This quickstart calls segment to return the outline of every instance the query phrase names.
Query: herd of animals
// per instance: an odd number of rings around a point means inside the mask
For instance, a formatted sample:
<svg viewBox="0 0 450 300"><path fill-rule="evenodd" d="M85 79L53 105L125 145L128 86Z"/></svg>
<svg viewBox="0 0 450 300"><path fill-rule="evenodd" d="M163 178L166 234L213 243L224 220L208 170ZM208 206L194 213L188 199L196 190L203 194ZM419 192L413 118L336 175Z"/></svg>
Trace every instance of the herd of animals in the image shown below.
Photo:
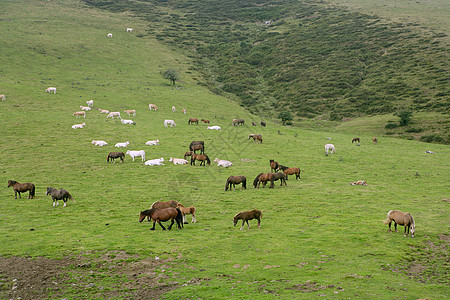
<svg viewBox="0 0 450 300"><path fill-rule="evenodd" d="M196 207L186 207L174 200L165 202L157 201L147 210L140 212L139 223L147 217L148 221L153 220L153 226L151 230L155 230L155 223L159 224L163 230L167 230L161 222L172 221L167 229L171 229L175 222L180 230L187 223L186 214L192 214L192 223L196 222L195 213ZM286 167L273 160L269 160L271 172L258 174L253 182L253 188L259 188L262 182L263 188L270 181L269 188L274 188L274 182L280 179L280 186L287 185L288 175L295 175L297 180L300 180L301 169L297 167ZM171 158L168 160L174 164L188 164L187 157L191 157L190 164L195 166L195 161L200 161L200 165L210 165L211 161L205 153L205 141L193 141L189 146L189 151L185 152L184 159ZM390 210L384 223L388 225L391 233L391 223L394 222L395 231L397 232L397 224L404 226L404 234L414 237L415 229L415 222L410 213L406 213L396 210ZM248 221L256 219L260 228L262 214L261 210L254 209L250 211L240 212L233 217L234 227L240 219L242 221L241 231L246 223L250 229ZM21 193L29 191L28 199L33 199L35 195L35 186L31 183L20 183L13 180L8 180L8 187L13 187L16 200L18 194L21 199ZM51 196L54 207L58 206L58 200L63 200L65 208L69 199L75 201L68 191L64 189L59 190L52 187L47 187L46 195ZM145 158L145 150L133 151L129 150L125 152L110 152L107 156L107 162L115 162L118 157L123 163L126 153L134 160L136 156L141 158L143 162ZM242 189L246 189L246 176L240 175L227 177L225 191L230 190L241 183ZM122 119L119 112L112 112L98 108L99 112L107 114L107 118L120 118L122 124L136 124L131 120ZM74 112L72 116L86 118L86 112L92 109L94 101L90 100L86 102L88 106L80 106L81 111ZM325 144L325 155L336 153L335 145L331 144ZM145 165L163 165L164 158L145 161ZM253 138L255 143L263 143L262 134L249 134L248 139ZM233 166L231 162L217 158L213 161L223 167ZM233 119L232 126L244 125L245 121L241 119ZM99 146L107 145L106 141L93 140L92 144ZM164 120L164 126L177 126L173 120ZM360 180L350 183L350 185L368 185L365 181ZM190 118L187 125L200 123L197 118ZM114 147L128 147L129 141L122 143L117 143ZM125 114L136 116L136 110L124 110ZM45 92L56 94L56 88L48 87ZM145 145L159 145L159 140L149 141ZM74 129L84 128L85 123L72 125ZM157 111L158 107L154 104L149 104L149 109ZM360 138L354 138L351 142L360 145ZM210 120L200 119L204 124L209 125ZM265 127L266 123L261 120L260 125ZM220 126L213 126L215 130L220 130ZM378 141L375 137L372 140L375 145ZM5 95L0 95L0 99L5 100ZM171 111L175 112L177 108L173 106ZM186 114L186 108L183 108L183 113Z"/></svg>

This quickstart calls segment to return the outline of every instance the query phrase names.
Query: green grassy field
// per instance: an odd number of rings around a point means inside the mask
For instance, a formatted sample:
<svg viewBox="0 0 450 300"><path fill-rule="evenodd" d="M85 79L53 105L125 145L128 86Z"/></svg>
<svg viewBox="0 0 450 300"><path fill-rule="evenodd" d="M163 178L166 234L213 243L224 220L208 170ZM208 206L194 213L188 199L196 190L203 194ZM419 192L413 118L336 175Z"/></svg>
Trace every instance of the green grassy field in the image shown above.
<svg viewBox="0 0 450 300"><path fill-rule="evenodd" d="M146 25L123 14L110 14L86 8L74 1L24 2L1 0L2 46L0 56L0 94L6 94L6 101L0 103L1 135L0 180L4 185L0 192L0 257L6 259L14 256L57 259L78 255L94 260L102 253L127 253L129 258L116 264L139 262L157 256L167 262L149 275L162 284L172 284L176 287L164 294L165 298L239 299L308 298L323 295L327 298L443 299L448 296L449 170L449 147L380 136L377 146L371 143L372 131L358 131L358 124L333 133L285 127L269 122L266 128L249 126L261 120L235 103L212 94L196 83L196 74L189 70L189 59L153 40L135 36L146 29ZM140 281L123 273L105 270L93 264L85 277L77 277L77 267L62 270L67 279L48 291L47 298L135 298L133 283ZM149 231L150 223L138 223L138 213L157 201L175 200L197 208L198 223L185 225L183 230ZM289 166L298 166L302 171L301 182L290 178L285 187L255 189L250 185L257 174L269 171L270 158ZM211 166L175 166L168 162L170 157L181 158L192 140L204 140L208 157L231 160L234 166L227 169ZM116 143L130 141L129 150L146 150L146 159L164 157L166 166L146 167L138 158L134 163L128 155L124 163L106 164L106 157ZM383 221L391 208L411 212L416 221L416 238L406 238L400 233L388 233ZM71 115L90 99L94 99L94 107L116 111L136 109L135 125L123 125L94 110L87 113L86 119L76 119ZM237 212L255 208L263 211L262 228L258 230L253 220L250 230L233 227L232 219ZM14 191L5 187L9 179L35 183L36 199L14 199ZM77 201L54 208L45 192L47 186L68 189ZM248 190L224 191L225 181L229 175L246 175ZM176 68L182 75L182 83L173 89L159 74L167 68ZM222 131L205 130L207 126L186 124L189 117L211 119L211 125L222 125ZM11 278L0 271L0 298L11 297ZM323 147L328 141L336 145L337 153L325 157ZM264 144L255 144L247 138L249 133L262 133ZM232 118L245 118L246 126L230 126ZM176 128L164 128L163 119L175 119ZM108 146L98 147L90 144L93 139L108 141ZM361 147L350 142L356 133L362 138ZM355 180L366 180L369 186L349 186ZM145 141L160 139L160 146L146 146ZM43 92L49 86L58 87L55 95ZM86 122L85 129L73 130L71 125ZM159 112L149 111L148 103L159 105ZM127 27L135 28L132 34L124 32ZM111 290L119 291L113 296L108 296ZM424 154L427 149L436 154ZM187 107L186 116L180 111Z"/></svg>

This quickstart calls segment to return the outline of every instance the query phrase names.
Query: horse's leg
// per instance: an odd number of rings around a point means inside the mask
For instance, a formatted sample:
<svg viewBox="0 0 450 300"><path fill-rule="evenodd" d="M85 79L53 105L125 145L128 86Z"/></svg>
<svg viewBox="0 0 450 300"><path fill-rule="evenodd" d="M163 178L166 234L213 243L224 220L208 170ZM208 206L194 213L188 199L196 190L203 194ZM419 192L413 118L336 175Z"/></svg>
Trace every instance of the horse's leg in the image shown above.
<svg viewBox="0 0 450 300"><path fill-rule="evenodd" d="M153 220L153 227L149 229L151 230L155 230L155 226L156 222L157 221Z"/></svg>
<svg viewBox="0 0 450 300"><path fill-rule="evenodd" d="M174 223L175 222L173 218L171 219L171 223L167 229L170 230L171 230L172 227Z"/></svg>
<svg viewBox="0 0 450 300"><path fill-rule="evenodd" d="M258 229L262 228L261 227L260 222L261 224L260 218L257 218L258 222Z"/></svg>
<svg viewBox="0 0 450 300"><path fill-rule="evenodd" d="M52 199L53 206L54 208L56 203L55 199Z"/></svg>
<svg viewBox="0 0 450 300"><path fill-rule="evenodd" d="M166 229L162 224L160 220L158 220L158 224L161 226L163 230L167 230Z"/></svg>
<svg viewBox="0 0 450 300"><path fill-rule="evenodd" d="M397 224L394 219L394 222L395 232L398 232L397 228Z"/></svg>
<svg viewBox="0 0 450 300"><path fill-rule="evenodd" d="M63 207L66 207L67 201L67 199L63 199L64 203Z"/></svg>
<svg viewBox="0 0 450 300"><path fill-rule="evenodd" d="M186 214L182 213L183 218L183 222L184 224L188 224L186 216Z"/></svg>
<svg viewBox="0 0 450 300"><path fill-rule="evenodd" d="M388 228L388 232L392 232L391 229L391 225L392 221L391 220L388 224L389 230Z"/></svg>
<svg viewBox="0 0 450 300"><path fill-rule="evenodd" d="M195 215L196 214L192 213L192 218L191 223L196 223L196 220Z"/></svg>
<svg viewBox="0 0 450 300"><path fill-rule="evenodd" d="M243 230L243 227L245 223L245 220L243 220L242 225L240 229L241 230Z"/></svg>
<svg viewBox="0 0 450 300"><path fill-rule="evenodd" d="M247 226L248 224L248 229L250 229L250 226L248 220L246 220Z"/></svg>

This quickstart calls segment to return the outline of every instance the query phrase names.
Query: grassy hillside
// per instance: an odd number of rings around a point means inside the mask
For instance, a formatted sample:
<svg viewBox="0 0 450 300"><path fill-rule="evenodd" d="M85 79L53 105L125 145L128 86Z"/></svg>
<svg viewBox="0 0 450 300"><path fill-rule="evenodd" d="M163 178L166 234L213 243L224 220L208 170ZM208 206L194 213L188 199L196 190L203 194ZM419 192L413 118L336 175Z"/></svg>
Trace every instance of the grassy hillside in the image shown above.
<svg viewBox="0 0 450 300"><path fill-rule="evenodd" d="M139 298L164 297L168 299L205 298L308 298L323 295L327 298L444 298L448 293L448 203L449 147L382 137L377 145L371 143L371 133L361 134L361 147L351 143L352 135L344 133L318 132L280 126L271 122L264 128L249 125L260 120L235 103L212 93L197 83L198 74L191 67L190 59L144 34L147 24L124 13L110 13L86 7L79 2L66 0L48 2L0 0L3 45L0 55L0 94L6 94L6 101L0 103L1 136L0 180L4 185L0 192L0 298ZM177 200L187 206L196 206L198 223L185 225L182 230L150 231L150 223L138 223L139 213L158 200ZM289 179L286 187L253 189L251 183L257 174L269 171L269 159L302 169L302 181ZM207 155L233 161L228 170L212 166L174 166L167 161L171 157L181 158L192 140L205 140ZM119 150L112 145L129 140L129 150L146 149L146 159L164 157L166 166L148 167L127 157L125 163L106 164L106 154ZM389 233L382 221L391 208L412 212L417 224L416 238L404 238L401 233ZM88 112L85 120L76 119L71 115L92 98L95 107L115 111L137 109L136 125L122 125L95 110ZM263 211L262 228L258 230L253 220L250 230L232 226L232 219L237 212L255 208ZM36 184L36 199L14 199L13 190L5 185L10 179ZM54 208L45 192L47 186L68 189L77 201ZM246 175L248 190L224 191L225 180L231 175ZM182 83L173 88L159 74L167 68L176 68L182 75ZM222 126L222 131L208 131L205 126L187 125L188 117L208 118L212 124ZM337 153L325 157L322 146L330 141L336 145ZM262 133L264 144L255 144L247 138L249 133ZM231 118L245 118L246 126L232 127ZM176 128L164 128L163 119L175 119ZM92 139L108 141L108 146L98 147L91 144ZM367 180L368 186L349 186L354 180ZM146 146L145 141L159 139L160 146ZM44 93L48 86L57 86L57 94ZM71 125L86 122L85 129L73 130ZM158 104L159 112L149 111L148 103ZM135 28L133 33L125 33L127 27ZM187 107L186 116L180 111Z"/></svg>

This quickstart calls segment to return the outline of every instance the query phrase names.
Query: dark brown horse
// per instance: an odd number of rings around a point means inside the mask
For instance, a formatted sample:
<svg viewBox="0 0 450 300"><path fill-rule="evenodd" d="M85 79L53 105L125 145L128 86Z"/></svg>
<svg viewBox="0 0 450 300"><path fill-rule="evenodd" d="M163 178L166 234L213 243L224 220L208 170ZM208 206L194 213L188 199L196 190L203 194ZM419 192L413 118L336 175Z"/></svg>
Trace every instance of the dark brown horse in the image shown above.
<svg viewBox="0 0 450 300"><path fill-rule="evenodd" d="M190 124L194 124L194 123L198 125L199 123L199 122L198 118L190 118L188 121L188 126Z"/></svg>
<svg viewBox="0 0 450 300"><path fill-rule="evenodd" d="M186 151L184 155L184 159L186 159L186 157L191 156L195 153L192 151Z"/></svg>
<svg viewBox="0 0 450 300"><path fill-rule="evenodd" d="M248 221L253 219L257 219L258 221L258 228L261 228L260 224L261 222L262 217L262 213L260 210L254 209L252 209L254 210L241 212L235 215L233 220L234 226L237 224L238 220L243 220L242 225L240 229L241 230L243 229L244 223L247 223L248 227L249 230L250 228Z"/></svg>
<svg viewBox="0 0 450 300"><path fill-rule="evenodd" d="M125 156L126 155L122 152L110 152L107 156L107 162L111 161L110 160L114 162L115 164L115 159L118 158L120 158L123 164Z"/></svg>
<svg viewBox="0 0 450 300"><path fill-rule="evenodd" d="M181 229L183 225L183 218L180 209L171 207L170 208L158 209L154 208L143 211L140 213L139 222L141 222L147 217L153 219L153 227L149 230L155 230L155 225L157 221L164 231L166 228L160 223L166 221L171 220L171 223L167 230L171 230L175 220L178 228Z"/></svg>
<svg viewBox="0 0 450 300"><path fill-rule="evenodd" d="M15 194L15 199L17 199L17 194L19 194L19 198L21 198L20 192L21 193L28 191L29 191L29 195L27 199L33 199L35 195L35 188L34 184L30 183L24 183L22 184L17 182L13 180L9 180L8 183L8 187L13 187Z"/></svg>
<svg viewBox="0 0 450 300"><path fill-rule="evenodd" d="M209 165L210 165L210 160L208 156L203 154L193 154L191 157L191 165L194 165L195 167L195 161L198 160L201 162L200 165L201 167L202 163L205 167L206 163Z"/></svg>
<svg viewBox="0 0 450 300"><path fill-rule="evenodd" d="M233 126L244 125L245 122L244 119L233 119L232 124Z"/></svg>
<svg viewBox="0 0 450 300"><path fill-rule="evenodd" d="M272 181L271 180L272 185L274 185L274 181L280 180L281 184L279 185L282 186L284 182L284 185L288 185L286 183L286 175L284 173L278 172L276 173L271 173L273 174Z"/></svg>
<svg viewBox="0 0 450 300"><path fill-rule="evenodd" d="M261 126L266 127L266 122L265 121L261 121L260 124Z"/></svg>
<svg viewBox="0 0 450 300"><path fill-rule="evenodd" d="M64 206L62 207L66 207L67 202L69 199L75 201L68 191L64 189L59 190L55 188L49 187L47 187L46 195L51 195L53 204L53 207L58 206L58 200L63 200L64 202Z"/></svg>
<svg viewBox="0 0 450 300"><path fill-rule="evenodd" d="M389 232L391 232L391 224L393 220L394 222L395 232L399 232L397 230L397 224L405 227L404 230L404 236L407 236L411 230L411 237L414 237L415 229L415 224L414 219L410 213L404 213L398 210L390 210L387 215L387 217L385 221L384 222L385 224L389 224Z"/></svg>
<svg viewBox="0 0 450 300"><path fill-rule="evenodd" d="M210 124L210 120L202 119L201 118L201 122L203 122L205 124Z"/></svg>
<svg viewBox="0 0 450 300"><path fill-rule="evenodd" d="M204 150L205 148L205 146L204 141L192 141L189 146L189 150L192 151L193 151L192 147L195 145L201 144L202 145L203 145Z"/></svg>
<svg viewBox="0 0 450 300"><path fill-rule="evenodd" d="M281 165L280 164L278 169L283 171L283 172L286 176L286 180L288 180L288 175L292 175L294 174L296 175L296 179L300 180L300 176L301 170L297 167L291 167L291 168Z"/></svg>
<svg viewBox="0 0 450 300"><path fill-rule="evenodd" d="M378 140L377 141L377 137L373 137L372 140L374 144L377 144Z"/></svg>
<svg viewBox="0 0 450 300"><path fill-rule="evenodd" d="M361 138L357 137L352 139L352 143L356 142L358 145L360 143L360 139Z"/></svg>
<svg viewBox="0 0 450 300"><path fill-rule="evenodd" d="M203 154L204 154L204 145L200 144L195 144L197 145L192 145L192 150L194 154L197 152L194 152L200 150L200 153Z"/></svg>
<svg viewBox="0 0 450 300"><path fill-rule="evenodd" d="M272 172L276 172L278 170L279 166L278 162L274 161L275 160L270 160L271 173Z"/></svg>
<svg viewBox="0 0 450 300"><path fill-rule="evenodd" d="M262 143L263 142L262 135L258 134L250 134L248 137L248 139L253 138L254 142L258 143Z"/></svg>
<svg viewBox="0 0 450 300"><path fill-rule="evenodd" d="M231 176L227 179L225 187L225 191L227 191L228 189L232 190L231 189L232 184L234 189L236 184L241 184L242 182L242 189L246 189L246 177L242 175L238 175L236 176Z"/></svg>
<svg viewBox="0 0 450 300"><path fill-rule="evenodd" d="M253 186L259 188L259 187L262 181L263 185L264 188L269 180L271 183L269 187L269 188L273 188L274 187L273 182L273 173L259 173L253 182Z"/></svg>

